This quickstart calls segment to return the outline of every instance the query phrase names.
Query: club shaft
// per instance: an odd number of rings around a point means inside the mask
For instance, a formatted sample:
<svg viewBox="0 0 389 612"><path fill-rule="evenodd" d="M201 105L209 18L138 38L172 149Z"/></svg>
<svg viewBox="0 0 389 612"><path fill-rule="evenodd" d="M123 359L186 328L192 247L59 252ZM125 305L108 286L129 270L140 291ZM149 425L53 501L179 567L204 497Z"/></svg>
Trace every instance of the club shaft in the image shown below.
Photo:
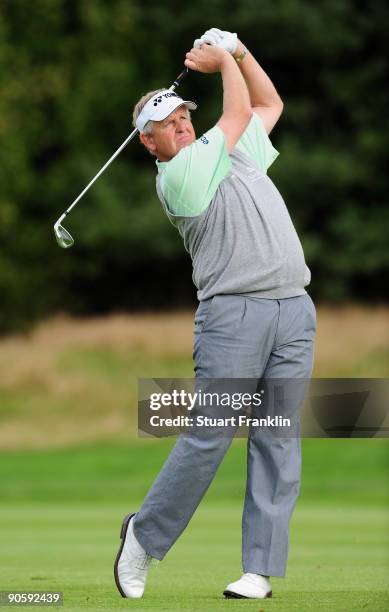
<svg viewBox="0 0 389 612"><path fill-rule="evenodd" d="M78 202L85 194L94 183L99 177L107 168L128 143L132 140L138 131L136 127L133 131L120 146L116 151L94 177L79 195L69 207L66 211L65 215L67 215Z"/></svg>
<svg viewBox="0 0 389 612"><path fill-rule="evenodd" d="M129 142L134 138L138 131L136 127L131 134L125 140L111 157L93 178L89 183L73 202L57 222L61 222L72 209L80 200L95 182L114 160ZM189 71L186 67L175 80L169 89L169 90L174 91L177 86L179 86L183 79L187 76Z"/></svg>

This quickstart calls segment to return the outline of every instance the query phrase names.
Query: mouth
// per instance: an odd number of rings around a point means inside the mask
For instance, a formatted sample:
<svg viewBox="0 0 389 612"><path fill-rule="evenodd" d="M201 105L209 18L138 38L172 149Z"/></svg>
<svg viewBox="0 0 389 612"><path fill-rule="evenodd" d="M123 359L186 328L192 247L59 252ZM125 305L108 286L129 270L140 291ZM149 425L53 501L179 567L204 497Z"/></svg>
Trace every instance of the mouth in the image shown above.
<svg viewBox="0 0 389 612"><path fill-rule="evenodd" d="M185 135L181 135L177 136L177 140L180 142L184 142L185 141L190 140L190 135L188 134L183 134Z"/></svg>

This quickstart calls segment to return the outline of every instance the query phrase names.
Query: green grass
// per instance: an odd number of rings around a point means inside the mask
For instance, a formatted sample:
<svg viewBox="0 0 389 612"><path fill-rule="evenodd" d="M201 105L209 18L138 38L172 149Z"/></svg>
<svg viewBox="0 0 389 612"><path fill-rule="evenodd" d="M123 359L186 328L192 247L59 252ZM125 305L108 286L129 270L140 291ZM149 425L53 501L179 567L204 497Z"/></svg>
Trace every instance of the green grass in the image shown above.
<svg viewBox="0 0 389 612"><path fill-rule="evenodd" d="M1 507L0 512L0 538L2 554L0 590L62 590L65 610L94 609L168 610L173 611L270 610L388 610L389 547L388 444L387 440L303 440L304 469L302 492L292 520L289 565L286 579L272 579L274 598L266 602L224 600L220 594L226 584L240 575L240 525L245 476L245 440L235 440L209 491L185 532L159 566L151 570L144 599L140 601L124 601L116 591L112 575L112 566L119 542L119 530L122 516L130 510L137 509L174 441L170 440L136 440L124 445L113 444L45 451L13 452L0 454Z"/></svg>
<svg viewBox="0 0 389 612"><path fill-rule="evenodd" d="M2 555L7 564L2 572L2 588L9 590L59 590L63 591L66 610L83 608L177 610L331 610L384 610L384 593L388 575L387 551L382 540L386 527L387 513L382 509L351 508L340 510L306 505L297 509L293 520L288 579L273 579L274 599L265 603L224 601L220 594L226 584L240 575L240 506L236 503L223 508L208 504L201 507L185 533L160 565L151 569L146 594L142 601L124 602L117 593L112 576L112 566L118 543L118 533L122 507L113 504L97 505L87 503L54 505L38 504L23 508L12 503L3 509L2 523L4 529Z"/></svg>
<svg viewBox="0 0 389 612"><path fill-rule="evenodd" d="M62 590L66 610L99 609L192 611L245 610L255 611L356 610L389 610L389 441L385 439L303 439L303 476L301 493L291 525L291 542L287 579L272 579L274 598L266 602L224 600L221 595L224 586L241 575L240 525L245 482L245 440L235 440L206 496L187 529L158 568L151 570L144 600L123 600L116 591L111 570L119 542L121 518L129 511L138 509L175 440L136 439L137 377L191 377L192 313L178 313L158 316L116 316L95 320L56 320L42 325L34 334L1 340L0 347L0 445L5 451L0 453L0 590ZM388 376L389 356L387 349L388 309L330 309L324 306L320 311L315 366L315 376Z"/></svg>

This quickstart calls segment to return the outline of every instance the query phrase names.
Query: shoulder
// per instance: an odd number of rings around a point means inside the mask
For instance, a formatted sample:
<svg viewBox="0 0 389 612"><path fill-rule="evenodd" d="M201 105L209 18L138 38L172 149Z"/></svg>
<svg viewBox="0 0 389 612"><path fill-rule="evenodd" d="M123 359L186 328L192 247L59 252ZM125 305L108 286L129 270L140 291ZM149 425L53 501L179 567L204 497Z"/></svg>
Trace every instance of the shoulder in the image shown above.
<svg viewBox="0 0 389 612"><path fill-rule="evenodd" d="M160 186L163 194L171 210L178 214L192 216L201 213L209 204L216 191L218 186L228 173L231 167L231 161L225 143L224 133L218 126L214 126L190 145L181 149L177 155L168 162L158 164Z"/></svg>
<svg viewBox="0 0 389 612"><path fill-rule="evenodd" d="M182 149L168 162L158 163L158 170L162 175L162 182L174 183L182 178L188 179L191 178L191 182L198 180L197 173L203 176L207 175L211 171L214 166L222 165L225 166L229 164L229 155L226 148L224 132L216 125L196 139L193 143ZM188 173L192 173L190 177Z"/></svg>

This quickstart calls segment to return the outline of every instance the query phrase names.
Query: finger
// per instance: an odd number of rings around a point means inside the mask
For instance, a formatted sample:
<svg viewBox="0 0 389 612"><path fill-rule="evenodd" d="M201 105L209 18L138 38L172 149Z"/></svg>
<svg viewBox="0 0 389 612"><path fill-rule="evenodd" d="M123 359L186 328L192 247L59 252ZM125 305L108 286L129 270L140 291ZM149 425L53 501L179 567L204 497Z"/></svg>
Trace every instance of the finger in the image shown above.
<svg viewBox="0 0 389 612"><path fill-rule="evenodd" d="M201 39L196 39L209 44L213 44L215 43L211 42L210 37L213 38L214 34L213 36L209 29L199 38Z"/></svg>
<svg viewBox="0 0 389 612"><path fill-rule="evenodd" d="M221 30L217 28L211 28L208 32L215 34L221 37L221 39L224 35L224 32Z"/></svg>
<svg viewBox="0 0 389 612"><path fill-rule="evenodd" d="M209 39L208 37L202 40L202 45L205 46L215 46L218 44L213 40Z"/></svg>
<svg viewBox="0 0 389 612"><path fill-rule="evenodd" d="M187 67L192 70L197 70L197 67L196 62L188 58L186 60L185 58L184 65Z"/></svg>
<svg viewBox="0 0 389 612"><path fill-rule="evenodd" d="M216 45L219 41L219 37L218 37L215 35L209 34L201 36L201 40L205 43L207 43L212 45Z"/></svg>
<svg viewBox="0 0 389 612"><path fill-rule="evenodd" d="M196 63L198 59L200 56L201 50L199 49L192 49L192 50L186 53L186 59L187 59L192 62Z"/></svg>
<svg viewBox="0 0 389 612"><path fill-rule="evenodd" d="M205 31L204 34L205 35L207 35L213 32L213 29L209 29Z"/></svg>
<svg viewBox="0 0 389 612"><path fill-rule="evenodd" d="M213 28L206 31L205 35L215 37L220 40L221 39L222 39L224 34L223 33L222 31L216 28Z"/></svg>
<svg viewBox="0 0 389 612"><path fill-rule="evenodd" d="M208 48L210 45L209 43L205 43L202 41L201 40L201 45L200 47L193 50L193 52L199 54Z"/></svg>

